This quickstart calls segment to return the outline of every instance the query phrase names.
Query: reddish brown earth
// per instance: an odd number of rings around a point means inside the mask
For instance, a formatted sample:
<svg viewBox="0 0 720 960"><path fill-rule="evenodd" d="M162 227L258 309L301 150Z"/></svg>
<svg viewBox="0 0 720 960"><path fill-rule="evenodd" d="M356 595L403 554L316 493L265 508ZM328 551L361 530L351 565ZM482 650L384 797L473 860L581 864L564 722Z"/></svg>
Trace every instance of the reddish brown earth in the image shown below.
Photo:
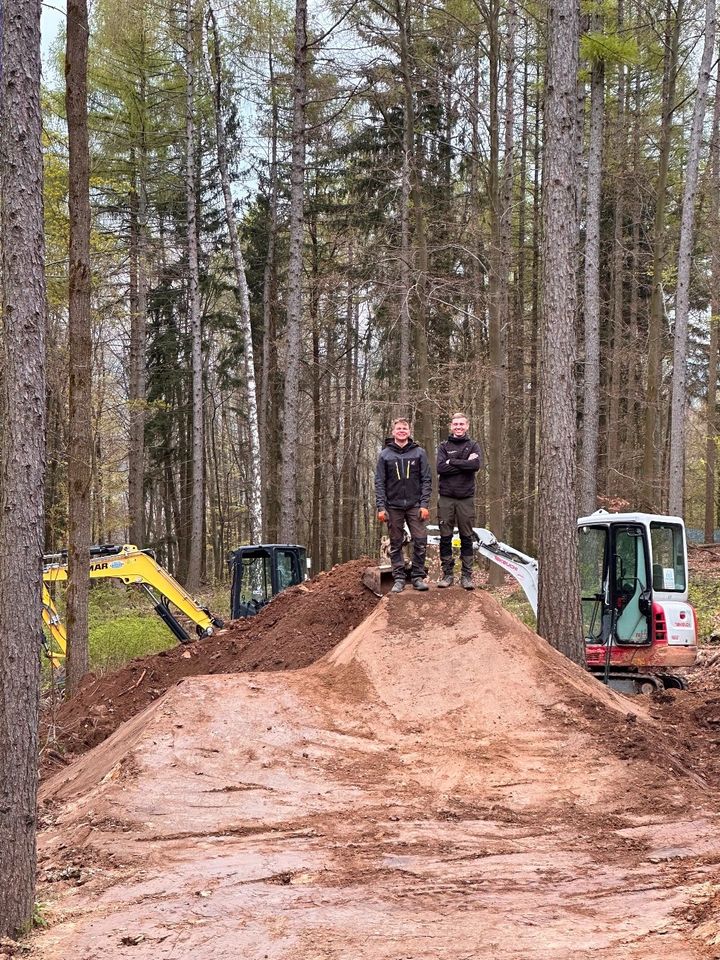
<svg viewBox="0 0 720 960"><path fill-rule="evenodd" d="M453 590L366 600L373 614L314 665L289 671L242 673L188 677L123 725L99 746L47 780L43 788L39 897L52 924L33 939L34 954L46 960L132 957L266 960L590 960L720 959L718 770L704 762L714 735L710 713L692 713L690 693L664 700L627 699L607 690L501 609L489 593ZM306 646L308 659L328 638L304 636L298 611L317 587L287 606L287 624L273 640L279 661L290 664L290 648ZM326 612L330 624L347 613L336 601Z"/></svg>
<svg viewBox="0 0 720 960"><path fill-rule="evenodd" d="M361 572L370 561L362 559L339 566L281 594L255 617L232 622L211 637L132 661L126 668L101 676L87 675L76 697L44 712L42 735L47 746L43 754L43 771L47 774L73 757L102 742L122 724L157 699L171 687L190 676L296 669L313 663L340 641L372 611L379 600L361 584Z"/></svg>

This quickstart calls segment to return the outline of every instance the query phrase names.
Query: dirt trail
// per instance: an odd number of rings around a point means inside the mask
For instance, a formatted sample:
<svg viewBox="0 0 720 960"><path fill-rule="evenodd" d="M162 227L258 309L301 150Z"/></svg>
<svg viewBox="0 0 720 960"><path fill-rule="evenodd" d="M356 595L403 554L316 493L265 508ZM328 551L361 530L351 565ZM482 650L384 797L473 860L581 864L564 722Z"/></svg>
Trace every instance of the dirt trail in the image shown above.
<svg viewBox="0 0 720 960"><path fill-rule="evenodd" d="M388 598L358 628L314 666L292 672L204 676L185 680L44 786L40 898L52 902L53 925L34 940L36 955L43 958L198 958L260 960L432 960L579 960L658 960L720 957L713 917L720 838L710 798L681 741L666 737L643 703L615 696L509 616L488 594L434 591Z"/></svg>

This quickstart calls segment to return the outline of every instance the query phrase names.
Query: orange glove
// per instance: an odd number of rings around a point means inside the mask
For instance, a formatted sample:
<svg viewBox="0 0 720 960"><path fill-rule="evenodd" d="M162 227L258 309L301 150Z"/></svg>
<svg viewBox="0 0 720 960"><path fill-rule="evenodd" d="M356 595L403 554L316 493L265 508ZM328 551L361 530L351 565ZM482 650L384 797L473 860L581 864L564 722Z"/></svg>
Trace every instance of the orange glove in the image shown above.
<svg viewBox="0 0 720 960"><path fill-rule="evenodd" d="M387 522L388 518L386 511L384 509L377 512L377 518L379 522L383 523Z"/></svg>
<svg viewBox="0 0 720 960"><path fill-rule="evenodd" d="M424 507L420 507L419 512L419 516L422 521L427 521L429 518L429 510Z"/></svg>

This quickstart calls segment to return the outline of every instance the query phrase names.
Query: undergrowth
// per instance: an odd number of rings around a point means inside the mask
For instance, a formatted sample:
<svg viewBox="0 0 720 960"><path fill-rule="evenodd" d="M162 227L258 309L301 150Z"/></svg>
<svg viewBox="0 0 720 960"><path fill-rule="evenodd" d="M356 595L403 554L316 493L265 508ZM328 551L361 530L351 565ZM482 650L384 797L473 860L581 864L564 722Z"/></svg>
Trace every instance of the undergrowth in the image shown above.
<svg viewBox="0 0 720 960"><path fill-rule="evenodd" d="M155 612L150 598L141 590L121 584L105 583L98 584L92 583L89 597L89 641L90 671L101 673L117 669L137 657L153 654L177 645L177 640ZM203 591L196 598L222 619L227 619L229 607L229 585L221 584ZM55 602L62 619L65 615L65 590L57 590ZM172 608L191 636L195 637L195 625ZM49 682L51 672L49 662L43 657L43 677Z"/></svg>

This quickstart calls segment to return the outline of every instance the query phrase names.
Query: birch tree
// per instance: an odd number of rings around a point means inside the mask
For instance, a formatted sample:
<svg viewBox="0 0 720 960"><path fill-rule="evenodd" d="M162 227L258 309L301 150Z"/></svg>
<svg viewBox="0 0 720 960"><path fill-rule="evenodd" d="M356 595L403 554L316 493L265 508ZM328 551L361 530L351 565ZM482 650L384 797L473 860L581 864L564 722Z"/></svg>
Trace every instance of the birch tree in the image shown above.
<svg viewBox="0 0 720 960"><path fill-rule="evenodd" d="M715 0L706 0L705 7L704 42L689 142L683 197L678 257L675 317L669 470L669 491L668 506L671 514L680 516L683 512L685 452L685 438L688 322L690 291L690 280L694 235L695 197L697 188L701 146L708 88L715 41L716 17Z"/></svg>
<svg viewBox="0 0 720 960"><path fill-rule="evenodd" d="M32 917L35 892L39 666L45 464L45 353L46 301L44 258L40 90L40 0L3 0L1 14L0 70L0 248L2 252L2 319L0 397L0 937L13 937L28 929Z"/></svg>

